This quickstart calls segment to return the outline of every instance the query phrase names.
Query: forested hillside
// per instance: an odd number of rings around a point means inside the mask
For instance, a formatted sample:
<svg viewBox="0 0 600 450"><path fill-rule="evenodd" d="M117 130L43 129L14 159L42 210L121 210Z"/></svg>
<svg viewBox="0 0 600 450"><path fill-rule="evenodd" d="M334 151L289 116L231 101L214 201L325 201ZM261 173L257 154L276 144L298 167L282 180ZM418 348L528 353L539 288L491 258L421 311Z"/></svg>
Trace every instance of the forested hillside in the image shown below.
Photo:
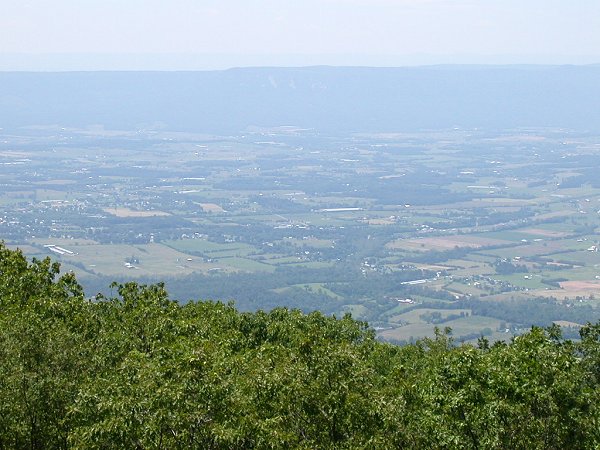
<svg viewBox="0 0 600 450"><path fill-rule="evenodd" d="M337 318L285 309L241 314L233 305L201 301L180 305L170 300L162 285L142 286L131 283L115 286L111 298L87 299L72 273L60 276L58 265L48 260L28 262L20 252L0 246L0 448L128 448L149 449L198 448L206 449L293 448L549 448L598 448L600 444L600 324L583 327L581 342L563 341L558 328L536 328L508 343L454 346L448 330L410 346L399 347L377 341L368 326L349 317Z"/></svg>

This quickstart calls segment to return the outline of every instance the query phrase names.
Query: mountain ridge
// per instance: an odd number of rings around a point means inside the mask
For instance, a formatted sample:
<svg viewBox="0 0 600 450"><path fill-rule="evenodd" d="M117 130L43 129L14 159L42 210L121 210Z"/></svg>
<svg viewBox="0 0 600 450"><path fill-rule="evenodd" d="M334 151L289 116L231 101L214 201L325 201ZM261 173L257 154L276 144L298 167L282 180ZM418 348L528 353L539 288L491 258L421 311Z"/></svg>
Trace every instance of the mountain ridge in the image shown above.
<svg viewBox="0 0 600 450"><path fill-rule="evenodd" d="M0 72L0 126L7 128L55 124L63 126L82 127L99 124L111 129L133 129L158 123L168 130L218 133L238 133L254 126L265 127L292 125L328 133L404 131L450 128L482 128L551 127L596 131L600 126L600 82L600 65L574 66L473 66L455 65L388 68L312 66L297 68L235 68L222 71L136 72Z"/></svg>

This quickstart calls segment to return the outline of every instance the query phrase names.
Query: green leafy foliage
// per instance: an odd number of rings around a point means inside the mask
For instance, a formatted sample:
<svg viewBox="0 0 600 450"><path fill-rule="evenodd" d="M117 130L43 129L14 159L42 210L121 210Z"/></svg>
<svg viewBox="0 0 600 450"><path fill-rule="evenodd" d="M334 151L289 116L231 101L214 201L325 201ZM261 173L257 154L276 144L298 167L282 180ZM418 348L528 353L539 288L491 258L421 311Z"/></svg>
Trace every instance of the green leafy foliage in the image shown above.
<svg viewBox="0 0 600 450"><path fill-rule="evenodd" d="M279 307L269 312L239 313L232 305L215 302L191 302L182 306L170 300L163 285L114 284L115 296L86 299L72 274L59 276L59 267L49 260L28 262L19 251L9 251L0 243L0 448L126 448L149 449L197 448L206 449L355 448L520 448L524 449L597 448L600 444L598 401L600 397L600 324L586 326L578 343L562 339L559 328L535 328L511 342L491 344L481 337L478 347L454 344L450 329L438 330L435 337L402 348L378 341L370 327L347 316L339 319L316 312L308 314Z"/></svg>

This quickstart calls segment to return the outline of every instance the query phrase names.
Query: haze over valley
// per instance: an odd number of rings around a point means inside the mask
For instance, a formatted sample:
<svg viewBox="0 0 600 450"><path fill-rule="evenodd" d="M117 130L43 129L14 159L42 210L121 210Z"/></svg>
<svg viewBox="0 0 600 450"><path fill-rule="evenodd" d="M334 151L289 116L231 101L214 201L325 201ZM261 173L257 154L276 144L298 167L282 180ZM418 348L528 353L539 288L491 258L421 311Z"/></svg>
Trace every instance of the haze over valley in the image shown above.
<svg viewBox="0 0 600 450"><path fill-rule="evenodd" d="M403 343L431 334L438 324L450 326L458 340L473 340L482 335L504 340L535 325L563 324L574 337L581 325L596 318L600 280L599 228L600 190L597 179L600 113L600 66L443 66L411 68L259 68L209 72L139 73L0 73L0 171L2 183L0 230L6 242L35 258L51 257L76 274L89 295L110 292L111 281L166 282L171 296L183 302L203 298L231 300L244 311L285 306L340 315L348 312L377 328L380 338Z"/></svg>

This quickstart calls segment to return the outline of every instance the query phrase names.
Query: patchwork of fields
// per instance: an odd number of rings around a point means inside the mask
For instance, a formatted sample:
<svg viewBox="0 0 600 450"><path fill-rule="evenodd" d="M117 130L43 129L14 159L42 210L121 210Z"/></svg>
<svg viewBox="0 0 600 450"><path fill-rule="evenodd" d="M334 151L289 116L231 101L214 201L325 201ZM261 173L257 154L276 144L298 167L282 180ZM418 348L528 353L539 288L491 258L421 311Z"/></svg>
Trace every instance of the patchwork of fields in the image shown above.
<svg viewBox="0 0 600 450"><path fill-rule="evenodd" d="M23 130L21 135L3 135L0 147L0 173L4 188L0 197L0 235L10 246L21 248L29 257L51 257L61 262L63 270L74 270L90 294L107 289L108 280L167 281L178 298L218 298L235 301L243 309L269 308L280 305L352 315L369 321L385 339L404 341L432 334L434 326L451 327L458 338L473 339L478 333L494 340L509 337L528 327L529 306L518 303L521 313L483 315L463 306L474 300L485 302L554 302L544 323L559 322L573 326L595 318L600 297L600 184L595 173L600 164L599 137L557 130L510 130L502 133L477 130L444 130L433 133L327 136L290 128L258 129L239 136L213 136L158 132L113 132L102 136L84 130L58 129Z"/></svg>

